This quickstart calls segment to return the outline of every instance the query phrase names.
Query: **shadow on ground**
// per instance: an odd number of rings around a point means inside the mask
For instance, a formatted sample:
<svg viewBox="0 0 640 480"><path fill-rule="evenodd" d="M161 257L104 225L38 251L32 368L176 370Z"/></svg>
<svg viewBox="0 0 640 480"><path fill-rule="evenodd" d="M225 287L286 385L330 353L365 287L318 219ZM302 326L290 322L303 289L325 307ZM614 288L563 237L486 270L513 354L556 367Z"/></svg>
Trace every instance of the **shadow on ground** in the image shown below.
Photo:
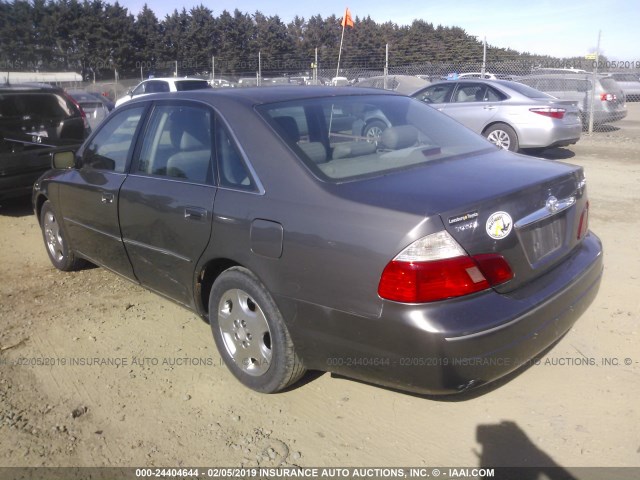
<svg viewBox="0 0 640 480"><path fill-rule="evenodd" d="M569 159L575 157L575 153L571 150L566 148L556 147L555 148L527 150L522 153L527 154L525 155L541 158L552 160L564 160Z"/></svg>
<svg viewBox="0 0 640 480"><path fill-rule="evenodd" d="M0 216L17 217L22 217L32 215L34 215L31 204L31 201L29 197L22 197L18 198L15 198L0 200Z"/></svg>

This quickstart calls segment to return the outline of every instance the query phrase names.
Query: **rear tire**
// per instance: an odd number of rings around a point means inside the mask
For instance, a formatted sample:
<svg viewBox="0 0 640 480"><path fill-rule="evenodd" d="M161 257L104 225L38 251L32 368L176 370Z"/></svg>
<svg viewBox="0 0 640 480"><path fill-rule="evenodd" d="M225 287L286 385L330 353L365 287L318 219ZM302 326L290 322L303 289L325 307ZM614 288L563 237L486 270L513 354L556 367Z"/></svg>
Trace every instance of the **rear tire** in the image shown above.
<svg viewBox="0 0 640 480"><path fill-rule="evenodd" d="M386 130L387 126L383 121L379 120L373 120L366 124L363 130L363 136L366 137L367 141L371 143L377 143L383 131Z"/></svg>
<svg viewBox="0 0 640 480"><path fill-rule="evenodd" d="M58 269L64 271L73 271L82 268L85 264L84 260L77 257L70 247L63 225L59 221L59 219L54 211L50 201L46 200L42 207L40 215L40 222L47 253L53 265Z"/></svg>
<svg viewBox="0 0 640 480"><path fill-rule="evenodd" d="M490 142L499 147L510 151L517 152L519 148L519 143L516 132L509 126L503 123L498 123L493 125L484 131L483 134Z"/></svg>
<svg viewBox="0 0 640 480"><path fill-rule="evenodd" d="M222 273L214 282L209 296L209 312L211 329L219 352L230 371L241 383L253 390L263 393L274 393L282 390L299 380L305 374L305 369L295 351L292 341L281 314L273 299L264 286L249 270L241 267L233 267Z"/></svg>

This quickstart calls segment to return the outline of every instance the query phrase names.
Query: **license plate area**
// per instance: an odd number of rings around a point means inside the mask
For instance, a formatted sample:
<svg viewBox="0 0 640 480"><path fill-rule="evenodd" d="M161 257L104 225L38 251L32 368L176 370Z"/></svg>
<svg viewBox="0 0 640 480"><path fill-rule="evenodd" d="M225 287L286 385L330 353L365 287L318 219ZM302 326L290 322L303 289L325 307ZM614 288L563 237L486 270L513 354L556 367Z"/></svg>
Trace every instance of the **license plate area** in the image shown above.
<svg viewBox="0 0 640 480"><path fill-rule="evenodd" d="M567 218L565 212L545 219L518 230L518 235L528 261L534 268L544 261L553 256L553 254L562 249L565 243L567 226Z"/></svg>

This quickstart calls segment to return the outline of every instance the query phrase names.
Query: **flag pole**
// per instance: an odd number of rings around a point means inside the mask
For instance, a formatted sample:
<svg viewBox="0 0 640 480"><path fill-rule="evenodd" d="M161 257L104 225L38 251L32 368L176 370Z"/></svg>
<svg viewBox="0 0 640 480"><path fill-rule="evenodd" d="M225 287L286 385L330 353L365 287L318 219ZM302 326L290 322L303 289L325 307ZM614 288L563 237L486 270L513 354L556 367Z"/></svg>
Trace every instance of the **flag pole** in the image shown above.
<svg viewBox="0 0 640 480"><path fill-rule="evenodd" d="M341 57L341 53L343 45L344 34L346 25L346 12L345 14L345 18L343 18L342 25L342 31L340 45L339 51L338 64L336 72L336 77L340 76L339 75L339 70Z"/></svg>

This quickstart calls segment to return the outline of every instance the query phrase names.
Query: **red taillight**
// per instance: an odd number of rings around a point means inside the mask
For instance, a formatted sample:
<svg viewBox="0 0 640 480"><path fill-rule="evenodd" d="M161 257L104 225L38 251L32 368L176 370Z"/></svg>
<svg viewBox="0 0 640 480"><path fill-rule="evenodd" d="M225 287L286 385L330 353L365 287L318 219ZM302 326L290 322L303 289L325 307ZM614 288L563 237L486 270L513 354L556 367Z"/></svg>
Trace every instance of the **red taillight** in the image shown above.
<svg viewBox="0 0 640 480"><path fill-rule="evenodd" d="M589 224L589 203L588 200L581 215L578 228L577 239L579 240L583 238L588 232L589 227L588 222Z"/></svg>
<svg viewBox="0 0 640 480"><path fill-rule="evenodd" d="M562 108L542 107L538 108L534 108L528 109L534 113L552 118L563 119L566 112L566 110Z"/></svg>
<svg viewBox="0 0 640 480"><path fill-rule="evenodd" d="M613 101L617 100L617 96L615 94L607 93L602 93L600 96L601 101Z"/></svg>
<svg viewBox="0 0 640 480"><path fill-rule="evenodd" d="M434 243L425 248L423 244L418 247L410 246L387 265L382 274L377 292L381 298L404 303L422 303L462 296L481 291L505 282L513 278L513 272L504 258L496 254L483 254L472 257L465 255L426 261L418 261L406 259L409 248L412 255L420 248L426 251L425 257L436 255L435 251L427 251L436 246L441 252L444 244L456 241L449 237L444 239L440 231L437 245ZM423 238L414 243L422 242ZM451 244L445 246L451 249Z"/></svg>
<svg viewBox="0 0 640 480"><path fill-rule="evenodd" d="M478 265L481 271L487 279L491 286L495 286L507 282L513 278L513 273L508 263L501 255L495 254L480 254L472 257Z"/></svg>

